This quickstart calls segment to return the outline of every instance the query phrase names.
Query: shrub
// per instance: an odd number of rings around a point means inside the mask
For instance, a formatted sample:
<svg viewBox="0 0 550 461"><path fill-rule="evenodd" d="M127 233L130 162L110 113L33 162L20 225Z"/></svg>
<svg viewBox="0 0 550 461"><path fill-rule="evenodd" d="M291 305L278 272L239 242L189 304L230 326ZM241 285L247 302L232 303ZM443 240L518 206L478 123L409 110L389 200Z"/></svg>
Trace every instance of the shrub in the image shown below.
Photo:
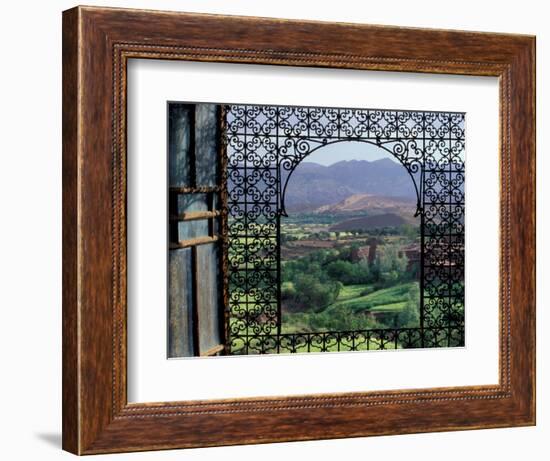
<svg viewBox="0 0 550 461"><path fill-rule="evenodd" d="M296 277L294 284L294 292L290 299L296 310L310 310L316 312L321 311L335 301L343 285L337 282L327 283L322 283L315 275L309 274L301 274Z"/></svg>
<svg viewBox="0 0 550 461"><path fill-rule="evenodd" d="M405 307L397 316L396 320L397 326L401 328L416 327L419 325L420 317L420 292L419 288L416 284L408 291L408 296L407 303Z"/></svg>
<svg viewBox="0 0 550 461"><path fill-rule="evenodd" d="M374 286L369 286L360 292L360 296L365 296L370 294L374 292L375 291Z"/></svg>
<svg viewBox="0 0 550 461"><path fill-rule="evenodd" d="M370 280L370 271L366 265L352 263L348 261L338 260L327 264L326 269L327 275L332 279L340 282L344 284L355 284L368 283Z"/></svg>

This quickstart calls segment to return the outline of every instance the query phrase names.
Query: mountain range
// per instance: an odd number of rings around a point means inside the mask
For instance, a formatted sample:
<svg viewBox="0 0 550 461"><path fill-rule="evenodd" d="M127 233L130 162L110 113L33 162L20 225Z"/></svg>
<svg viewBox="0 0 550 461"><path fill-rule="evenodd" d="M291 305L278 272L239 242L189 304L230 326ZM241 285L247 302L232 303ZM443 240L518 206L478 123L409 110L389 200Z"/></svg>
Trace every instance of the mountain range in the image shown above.
<svg viewBox="0 0 550 461"><path fill-rule="evenodd" d="M354 194L335 204L324 205L313 210L318 213L341 214L356 213L367 210L376 214L391 213L406 216L414 216L416 209L416 200L411 198L393 197L381 196L369 194Z"/></svg>
<svg viewBox="0 0 550 461"><path fill-rule="evenodd" d="M417 224L412 220L400 215L392 213L384 213L375 215L356 218L343 221L336 224L330 227L329 231L339 231L362 230L386 227L398 227L407 224Z"/></svg>
<svg viewBox="0 0 550 461"><path fill-rule="evenodd" d="M365 206L367 200L374 201L373 197L382 198L399 198L397 206L409 206L411 202L416 203L416 192L411 178L403 166L386 158L374 161L360 160L352 160L342 161L326 166L311 162L303 162L294 171L289 179L285 196L285 205L288 212L309 211L329 212L331 204L346 207L353 204L341 203L353 196L357 196L356 205L362 208L361 200Z"/></svg>

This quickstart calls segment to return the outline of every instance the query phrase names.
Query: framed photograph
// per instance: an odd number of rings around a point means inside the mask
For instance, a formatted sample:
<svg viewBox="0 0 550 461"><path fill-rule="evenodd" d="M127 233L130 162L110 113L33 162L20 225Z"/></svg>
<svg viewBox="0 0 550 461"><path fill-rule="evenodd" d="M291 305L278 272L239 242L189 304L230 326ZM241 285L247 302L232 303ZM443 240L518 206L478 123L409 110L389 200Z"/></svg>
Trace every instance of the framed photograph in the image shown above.
<svg viewBox="0 0 550 461"><path fill-rule="evenodd" d="M535 420L535 38L527 36L87 7L79 7L63 12L63 447L70 452L84 454L531 425Z"/></svg>

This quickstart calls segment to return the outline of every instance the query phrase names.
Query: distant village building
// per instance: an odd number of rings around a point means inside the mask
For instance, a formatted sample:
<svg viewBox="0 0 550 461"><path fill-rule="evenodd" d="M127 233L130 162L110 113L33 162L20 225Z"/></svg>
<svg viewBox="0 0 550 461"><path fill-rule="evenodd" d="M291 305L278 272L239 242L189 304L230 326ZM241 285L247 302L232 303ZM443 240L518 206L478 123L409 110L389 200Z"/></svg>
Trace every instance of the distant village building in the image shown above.
<svg viewBox="0 0 550 461"><path fill-rule="evenodd" d="M460 254L464 252L464 246L463 242L450 242L448 238L443 238L441 242L436 246L432 246L432 252L442 255L440 260L436 259L436 265L453 267L458 264L453 257L449 258L449 254ZM351 253L351 258L352 262L358 262L362 260L367 260L371 266L376 259L383 253L384 247L378 248L379 246L384 244L384 240L373 238L366 241L367 245L352 248ZM407 257L407 270L409 271L415 268L419 268L421 259L421 249L419 243L413 243L402 247L398 251L398 257Z"/></svg>
<svg viewBox="0 0 550 461"><path fill-rule="evenodd" d="M352 262L358 262L362 260L368 259L370 263L370 259L369 255L376 252L375 247L372 251L370 246L362 246L360 247L356 247L352 248L351 252L351 256Z"/></svg>
<svg viewBox="0 0 550 461"><path fill-rule="evenodd" d="M377 248L379 244L383 243L383 241L379 239L375 238L371 238L366 241L368 245L352 248L351 254L351 258L352 262L358 262L367 258L369 265L372 265L376 259L377 253Z"/></svg>
<svg viewBox="0 0 550 461"><path fill-rule="evenodd" d="M379 245L384 243L383 240L372 238L367 241L368 245L352 248L351 253L351 258L352 262L358 262L362 260L367 260L371 266L382 251L383 254L383 248L378 249ZM407 259L407 270L411 270L416 267L418 269L420 262L420 245L415 243L404 246L399 249L398 256L401 257L405 256Z"/></svg>
<svg viewBox="0 0 550 461"><path fill-rule="evenodd" d="M401 257L406 255L408 263L407 266L407 270L409 271L415 267L419 267L420 261L420 245L415 243L405 246L401 248L398 254Z"/></svg>

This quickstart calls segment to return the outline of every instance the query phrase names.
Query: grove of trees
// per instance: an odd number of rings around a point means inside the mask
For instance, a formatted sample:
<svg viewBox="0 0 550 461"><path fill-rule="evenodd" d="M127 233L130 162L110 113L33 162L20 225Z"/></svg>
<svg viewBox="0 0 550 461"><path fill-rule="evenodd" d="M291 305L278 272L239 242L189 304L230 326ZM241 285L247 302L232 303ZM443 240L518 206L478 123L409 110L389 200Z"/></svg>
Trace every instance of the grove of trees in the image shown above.
<svg viewBox="0 0 550 461"><path fill-rule="evenodd" d="M373 284L376 290L413 280L415 276L414 271L407 271L408 262L406 256L400 254L398 246L393 244L387 244L371 265L365 258L359 261L352 261L350 247L317 250L303 257L285 262L282 267L282 287L281 296L284 307L288 311L298 312L303 311L320 312L335 301L345 285L362 285Z"/></svg>

